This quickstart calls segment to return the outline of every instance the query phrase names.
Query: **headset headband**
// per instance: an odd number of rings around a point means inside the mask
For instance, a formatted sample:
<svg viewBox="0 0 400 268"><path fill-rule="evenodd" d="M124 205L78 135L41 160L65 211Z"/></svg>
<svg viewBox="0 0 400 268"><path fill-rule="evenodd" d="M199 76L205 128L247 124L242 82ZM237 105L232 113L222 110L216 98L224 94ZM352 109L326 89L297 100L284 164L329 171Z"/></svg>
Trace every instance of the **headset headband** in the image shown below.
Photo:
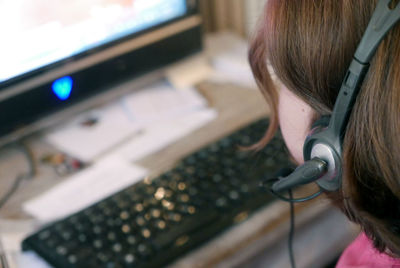
<svg viewBox="0 0 400 268"><path fill-rule="evenodd" d="M400 19L400 3L393 10L388 7L393 0L380 0L378 3L376 8L370 21L347 72L336 100L329 126L329 129L334 132L334 134L342 138L346 128L350 114L362 83L369 68L371 59L375 53L382 40Z"/></svg>

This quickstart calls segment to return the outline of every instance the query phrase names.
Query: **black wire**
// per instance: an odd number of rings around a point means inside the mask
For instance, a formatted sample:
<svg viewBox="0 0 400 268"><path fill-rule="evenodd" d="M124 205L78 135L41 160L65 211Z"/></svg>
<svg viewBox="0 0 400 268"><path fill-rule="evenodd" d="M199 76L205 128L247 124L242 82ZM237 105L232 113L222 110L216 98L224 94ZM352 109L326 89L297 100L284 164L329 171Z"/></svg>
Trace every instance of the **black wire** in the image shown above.
<svg viewBox="0 0 400 268"><path fill-rule="evenodd" d="M15 192L16 192L20 185L24 180L28 180L34 177L36 173L33 154L32 153L25 143L20 142L13 145L16 148L22 152L25 157L27 161L29 170L26 174L22 174L17 176L9 190L8 190L4 196L0 198L0 209L2 208Z"/></svg>
<svg viewBox="0 0 400 268"><path fill-rule="evenodd" d="M294 206L294 202L290 202L290 229L288 241L288 245L289 255L291 266L292 268L296 268L294 252L293 248L293 244L295 227L295 219ZM290 199L293 199L293 195L292 190L289 190L289 195Z"/></svg>
<svg viewBox="0 0 400 268"><path fill-rule="evenodd" d="M268 190L272 193L270 194L272 194L283 201L291 203L299 203L303 202L308 201L317 197L323 193L324 192L322 189L319 191L313 194L303 198L298 198L294 199L290 197L291 198L287 198L275 192L271 189Z"/></svg>
<svg viewBox="0 0 400 268"><path fill-rule="evenodd" d="M276 197L281 200L287 202L294 203L298 203L308 201L317 197L323 193L324 191L321 189L317 192L313 194L302 198L298 198L294 199L290 197L288 198L272 190L272 184L280 180L279 179L279 178L274 177L276 178L270 178L265 180L260 183L260 187L267 190Z"/></svg>
<svg viewBox="0 0 400 268"><path fill-rule="evenodd" d="M268 190L272 194L281 200L290 203L290 228L288 240L288 247L290 263L292 268L296 267L294 252L293 248L293 244L295 228L295 222L294 203L298 203L307 201L317 197L325 191L321 190L313 194L303 198L298 198L294 199L292 189L288 190L289 198L284 197L284 196L273 191L271 186L280 179L278 175L278 177L266 179L259 185L263 188ZM287 171L289 170L284 170Z"/></svg>

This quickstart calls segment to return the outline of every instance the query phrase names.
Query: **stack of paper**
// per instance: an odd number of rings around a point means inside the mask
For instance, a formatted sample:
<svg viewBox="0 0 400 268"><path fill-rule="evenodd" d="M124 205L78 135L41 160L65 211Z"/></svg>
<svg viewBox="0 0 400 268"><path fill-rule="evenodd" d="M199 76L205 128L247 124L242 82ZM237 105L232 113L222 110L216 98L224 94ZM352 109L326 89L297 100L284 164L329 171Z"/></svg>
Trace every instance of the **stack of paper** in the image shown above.
<svg viewBox="0 0 400 268"><path fill-rule="evenodd" d="M187 88L178 90L165 83L159 83L125 97L122 102L131 119L136 123L149 125L158 122L172 119L187 115L187 114L207 107L207 101L193 88Z"/></svg>
<svg viewBox="0 0 400 268"><path fill-rule="evenodd" d="M136 136L119 148L114 153L122 158L134 162L150 154L158 151L162 149L193 131L203 126L216 118L217 112L212 109L203 109L198 111L187 114L187 115L161 122L157 124L151 125L143 130L141 134Z"/></svg>
<svg viewBox="0 0 400 268"><path fill-rule="evenodd" d="M94 203L119 191L135 183L144 178L147 174L147 170L129 163L118 158L109 157L82 171L38 197L23 204L23 209L40 221L47 222L58 219L71 214L87 207Z"/></svg>
<svg viewBox="0 0 400 268"><path fill-rule="evenodd" d="M83 161L91 161L95 158L108 150L125 139L131 136L140 129L132 122L127 115L122 106L118 103L101 109L90 111L81 115L64 126L51 131L45 135L45 140L62 151Z"/></svg>

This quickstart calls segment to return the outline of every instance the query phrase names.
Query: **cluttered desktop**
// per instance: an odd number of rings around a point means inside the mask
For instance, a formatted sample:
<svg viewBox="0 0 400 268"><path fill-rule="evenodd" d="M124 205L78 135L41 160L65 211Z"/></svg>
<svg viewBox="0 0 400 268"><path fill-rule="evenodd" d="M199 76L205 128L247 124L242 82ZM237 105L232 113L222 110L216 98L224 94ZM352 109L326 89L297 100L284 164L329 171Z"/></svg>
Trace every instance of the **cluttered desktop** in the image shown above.
<svg viewBox="0 0 400 268"><path fill-rule="evenodd" d="M158 0L50 1L36 0L32 1L1 1L0 18L2 36L6 36L0 50L0 102L1 122L0 183L0 263L3 267L166 267L264 267L267 258L271 267L285 267L286 263L272 250L268 256L262 253L273 244L277 245L287 230L288 208L260 186L261 180L274 176L277 170L292 164L281 136L277 133L266 147L256 150L252 146L264 136L269 125L268 108L257 89L246 60L247 43L241 38L227 33L206 38L202 32L197 0ZM326 203L300 206L299 211L312 211L301 216L298 222L307 222L328 211ZM339 244L348 233L343 230L334 237ZM344 220L338 214L332 213L336 223ZM300 263L307 267L307 259Z"/></svg>

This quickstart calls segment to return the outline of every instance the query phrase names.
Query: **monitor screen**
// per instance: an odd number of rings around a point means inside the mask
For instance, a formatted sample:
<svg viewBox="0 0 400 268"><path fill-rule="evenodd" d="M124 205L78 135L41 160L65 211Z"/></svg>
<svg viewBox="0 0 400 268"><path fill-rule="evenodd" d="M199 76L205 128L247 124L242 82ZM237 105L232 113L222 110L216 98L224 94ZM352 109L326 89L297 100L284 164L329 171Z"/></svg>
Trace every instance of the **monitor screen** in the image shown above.
<svg viewBox="0 0 400 268"><path fill-rule="evenodd" d="M59 0L2 0L0 4L0 35L2 39L0 53L1 64L0 69L0 83L70 57L155 26L175 18L182 16L186 13L186 0L71 0L67 1Z"/></svg>
<svg viewBox="0 0 400 268"><path fill-rule="evenodd" d="M170 64L202 50L202 41L201 18L199 14L197 0L16 0L0 0L0 146L38 130L60 121L56 116L72 109L79 112L76 108L101 97L106 93L112 92L115 96L115 88L124 83L161 70Z"/></svg>

